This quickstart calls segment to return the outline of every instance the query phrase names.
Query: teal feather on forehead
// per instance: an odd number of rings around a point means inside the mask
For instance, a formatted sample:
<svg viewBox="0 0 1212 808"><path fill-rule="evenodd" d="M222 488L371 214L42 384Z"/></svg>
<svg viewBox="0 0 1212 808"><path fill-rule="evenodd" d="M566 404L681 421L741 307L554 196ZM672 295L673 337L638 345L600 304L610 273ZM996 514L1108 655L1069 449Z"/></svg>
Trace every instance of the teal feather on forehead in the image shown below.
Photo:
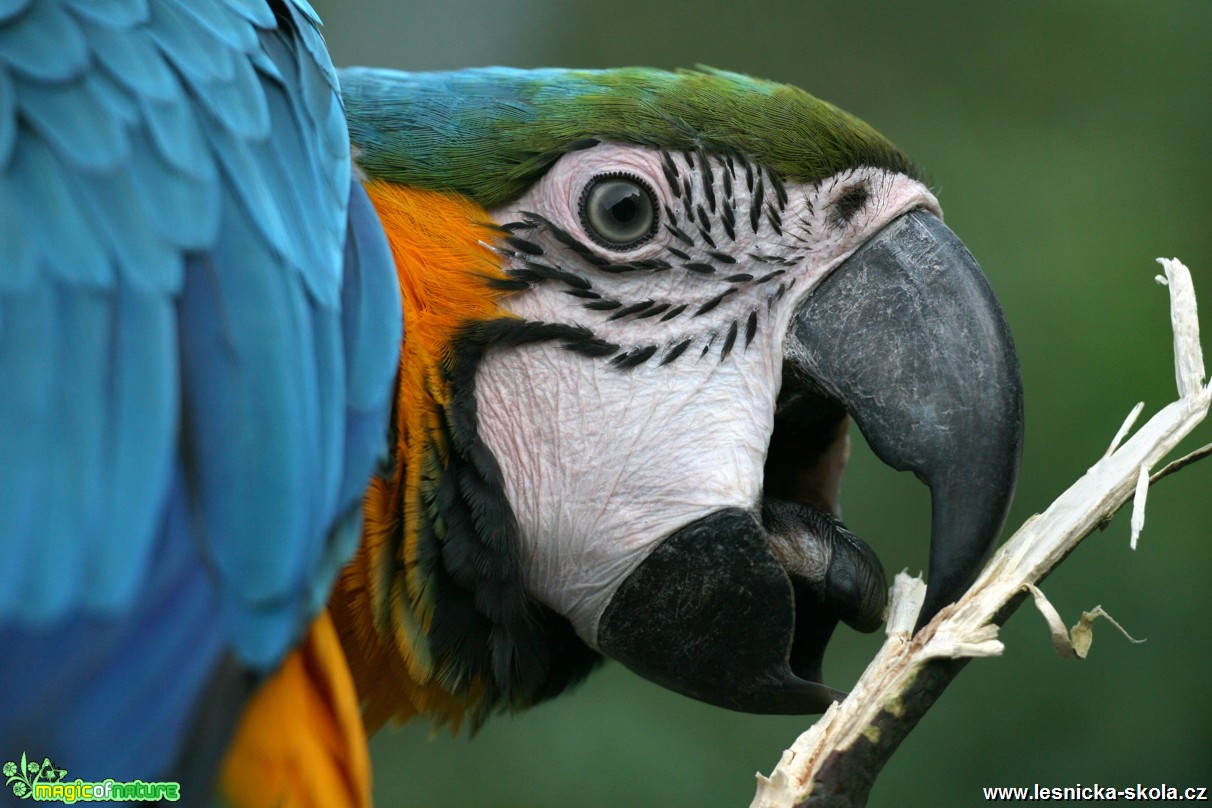
<svg viewBox="0 0 1212 808"><path fill-rule="evenodd" d="M589 138L645 144L668 149L700 149L741 154L792 181L816 182L847 168L873 166L914 174L910 161L887 140L861 120L794 87L715 70L669 72L644 68L582 70L486 68L448 73L409 73L361 68L342 70L340 80L358 163L367 176L419 187L457 191L490 208L520 196L560 157Z"/></svg>

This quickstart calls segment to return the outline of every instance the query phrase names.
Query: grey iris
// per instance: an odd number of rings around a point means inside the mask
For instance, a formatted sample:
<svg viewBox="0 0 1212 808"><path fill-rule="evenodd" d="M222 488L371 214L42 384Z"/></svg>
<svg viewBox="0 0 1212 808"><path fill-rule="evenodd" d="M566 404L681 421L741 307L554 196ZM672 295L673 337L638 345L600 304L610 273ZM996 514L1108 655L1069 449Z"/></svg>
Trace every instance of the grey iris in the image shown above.
<svg viewBox="0 0 1212 808"><path fill-rule="evenodd" d="M591 180L582 193L580 211L582 222L588 234L602 246L618 251L632 249L649 240L656 231L657 217L654 195L650 188L637 177L622 175L601 175Z"/></svg>

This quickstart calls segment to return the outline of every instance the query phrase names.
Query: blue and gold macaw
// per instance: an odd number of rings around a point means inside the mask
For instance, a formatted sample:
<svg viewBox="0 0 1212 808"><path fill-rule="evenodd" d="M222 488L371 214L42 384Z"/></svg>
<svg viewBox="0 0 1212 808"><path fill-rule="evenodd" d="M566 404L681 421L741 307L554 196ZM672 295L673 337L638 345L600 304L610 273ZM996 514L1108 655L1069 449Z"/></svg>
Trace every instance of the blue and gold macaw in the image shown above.
<svg viewBox="0 0 1212 808"><path fill-rule="evenodd" d="M1010 336L990 287L908 159L867 124L797 89L720 71L478 69L443 75L333 69L304 0L114 0L0 0L0 656L0 759L45 755L74 778L180 782L184 801L251 805L368 805L367 730L421 716L455 727L556 696L608 656L664 686L722 707L769 714L820 711L841 694L821 683L821 655L838 621L869 631L881 622L887 587L876 554L837 519L852 420L885 462L929 484L934 504L926 620L964 591L993 545L1011 499L1022 438L1021 382Z"/></svg>

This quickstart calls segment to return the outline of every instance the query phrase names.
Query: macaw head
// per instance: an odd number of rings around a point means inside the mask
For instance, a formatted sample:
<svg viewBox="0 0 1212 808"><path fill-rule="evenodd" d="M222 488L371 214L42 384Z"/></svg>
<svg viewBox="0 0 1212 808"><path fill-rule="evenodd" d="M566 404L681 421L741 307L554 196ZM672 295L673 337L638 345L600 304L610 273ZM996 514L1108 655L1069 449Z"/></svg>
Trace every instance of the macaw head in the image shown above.
<svg viewBox="0 0 1212 808"><path fill-rule="evenodd" d="M1022 435L1022 395L1015 350L997 302L972 255L943 223L938 202L905 156L865 123L797 89L724 72L493 70L428 75L357 69L341 76L356 158L393 245L404 297L405 332L395 424L397 456L368 494L366 541L333 602L372 725L403 707L452 718L464 707L523 706L561 691L604 654L662 685L714 704L751 712L796 713L824 710L839 694L821 682L821 656L838 621L869 632L882 622L888 584L875 553L839 521L839 493L852 421L886 464L913 472L931 488L933 516L924 622L968 588L1001 530L1016 478Z"/></svg>

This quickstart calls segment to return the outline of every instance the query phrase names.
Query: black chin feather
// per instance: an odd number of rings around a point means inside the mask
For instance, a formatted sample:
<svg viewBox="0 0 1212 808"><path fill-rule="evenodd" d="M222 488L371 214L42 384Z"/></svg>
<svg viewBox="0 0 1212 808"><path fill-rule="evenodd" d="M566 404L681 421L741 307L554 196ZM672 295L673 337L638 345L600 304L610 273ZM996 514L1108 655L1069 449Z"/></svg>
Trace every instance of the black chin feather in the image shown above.
<svg viewBox="0 0 1212 808"><path fill-rule="evenodd" d="M602 658L578 638L568 620L530 598L525 591L521 570L517 522L505 493L501 469L478 432L475 373L485 351L491 346L514 345L558 339L583 340L583 335L569 327L504 318L467 326L456 340L452 361L443 369L452 404L440 416L439 428L451 439L445 466L436 469L434 482L421 495L428 518L423 519L419 537L419 565L434 594L433 618L427 637L442 685L455 694L468 695L476 685L484 690L471 724L476 727L495 709L520 709L554 696L582 679ZM436 468L440 464L436 450L430 455Z"/></svg>

